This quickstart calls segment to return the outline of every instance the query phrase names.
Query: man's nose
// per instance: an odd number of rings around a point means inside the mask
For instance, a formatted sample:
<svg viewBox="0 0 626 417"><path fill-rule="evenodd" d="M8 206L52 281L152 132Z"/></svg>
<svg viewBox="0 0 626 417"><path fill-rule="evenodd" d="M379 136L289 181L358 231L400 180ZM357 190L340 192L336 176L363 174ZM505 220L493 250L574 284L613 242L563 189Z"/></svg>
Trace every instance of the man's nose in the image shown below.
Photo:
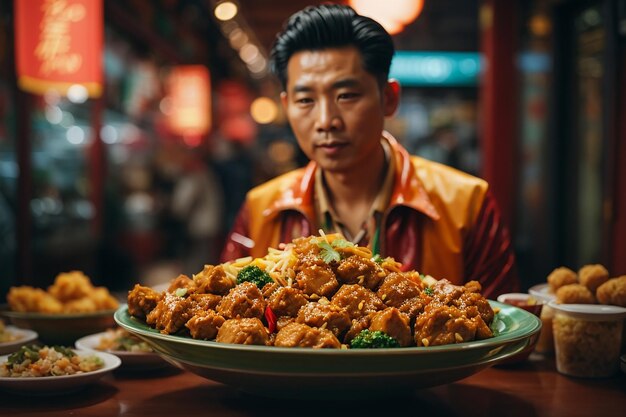
<svg viewBox="0 0 626 417"><path fill-rule="evenodd" d="M341 124L341 119L338 110L336 106L333 102L329 101L323 101L319 103L319 108L317 124L317 130L321 132L327 132L335 130L340 128Z"/></svg>

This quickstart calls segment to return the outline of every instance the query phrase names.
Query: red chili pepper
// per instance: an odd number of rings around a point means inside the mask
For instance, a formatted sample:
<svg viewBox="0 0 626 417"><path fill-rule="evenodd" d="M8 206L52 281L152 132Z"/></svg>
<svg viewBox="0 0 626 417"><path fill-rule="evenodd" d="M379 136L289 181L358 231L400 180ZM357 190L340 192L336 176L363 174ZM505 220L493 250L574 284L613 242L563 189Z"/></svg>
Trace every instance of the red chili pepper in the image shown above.
<svg viewBox="0 0 626 417"><path fill-rule="evenodd" d="M276 329L276 323L277 319L276 316L272 310L269 306L266 306L265 313L264 315L267 322L269 331L270 333L274 333Z"/></svg>

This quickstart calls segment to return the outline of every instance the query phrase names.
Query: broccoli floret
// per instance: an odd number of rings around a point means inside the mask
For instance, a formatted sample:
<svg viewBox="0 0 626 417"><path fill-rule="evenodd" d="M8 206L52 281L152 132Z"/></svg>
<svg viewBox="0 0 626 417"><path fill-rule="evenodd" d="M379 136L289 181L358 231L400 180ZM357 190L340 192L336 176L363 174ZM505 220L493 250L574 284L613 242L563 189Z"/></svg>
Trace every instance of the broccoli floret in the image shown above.
<svg viewBox="0 0 626 417"><path fill-rule="evenodd" d="M399 343L396 339L381 331L372 331L365 329L358 334L350 343L350 347L354 349L373 348L393 348L400 347Z"/></svg>
<svg viewBox="0 0 626 417"><path fill-rule="evenodd" d="M273 282L272 278L270 276L267 272L262 270L258 267L253 265L249 265L240 270L237 276L237 283L240 284L244 282L250 282L255 284L258 288L262 289L265 285L265 284Z"/></svg>

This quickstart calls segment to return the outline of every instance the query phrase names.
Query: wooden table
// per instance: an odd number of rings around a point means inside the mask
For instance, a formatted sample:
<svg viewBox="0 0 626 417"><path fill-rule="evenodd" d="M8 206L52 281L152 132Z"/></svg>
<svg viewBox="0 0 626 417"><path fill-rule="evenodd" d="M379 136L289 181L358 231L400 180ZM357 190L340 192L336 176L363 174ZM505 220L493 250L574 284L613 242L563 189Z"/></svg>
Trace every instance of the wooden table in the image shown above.
<svg viewBox="0 0 626 417"><path fill-rule="evenodd" d="M533 354L530 359L522 364L490 368L455 383L416 391L409 398L372 398L366 401L323 401L312 397L310 401L272 399L255 397L187 372L172 370L147 374L117 372L99 382L77 393L54 397L23 397L0 392L0 416L155 416L264 416L271 417L290 416L341 416L345 417L380 416L524 416L599 416L603 417L626 416L626 375L622 373L607 379L580 379L563 376L556 372L553 360Z"/></svg>

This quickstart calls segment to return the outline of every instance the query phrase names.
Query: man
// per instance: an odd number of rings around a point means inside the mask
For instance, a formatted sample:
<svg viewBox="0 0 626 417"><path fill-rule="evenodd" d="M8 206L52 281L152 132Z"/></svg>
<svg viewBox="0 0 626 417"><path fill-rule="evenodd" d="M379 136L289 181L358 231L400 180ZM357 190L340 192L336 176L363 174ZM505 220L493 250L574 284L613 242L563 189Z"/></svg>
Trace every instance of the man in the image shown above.
<svg viewBox="0 0 626 417"><path fill-rule="evenodd" d="M225 261L246 256L263 257L268 249L301 236L316 235L321 228L327 233L339 232L353 242L401 262L405 270L411 269L459 284L472 280L480 281L484 295L492 299L500 293L518 291L519 285L514 270L514 258L508 233L486 182L443 165L412 156L384 129L384 119L393 115L398 107L400 88L398 82L387 79L394 49L390 35L374 20L359 15L346 5L322 5L307 8L293 15L277 38L271 52L272 69L283 84L282 104L299 145L311 161L307 166L269 181L250 191L227 240L220 260Z"/></svg>

